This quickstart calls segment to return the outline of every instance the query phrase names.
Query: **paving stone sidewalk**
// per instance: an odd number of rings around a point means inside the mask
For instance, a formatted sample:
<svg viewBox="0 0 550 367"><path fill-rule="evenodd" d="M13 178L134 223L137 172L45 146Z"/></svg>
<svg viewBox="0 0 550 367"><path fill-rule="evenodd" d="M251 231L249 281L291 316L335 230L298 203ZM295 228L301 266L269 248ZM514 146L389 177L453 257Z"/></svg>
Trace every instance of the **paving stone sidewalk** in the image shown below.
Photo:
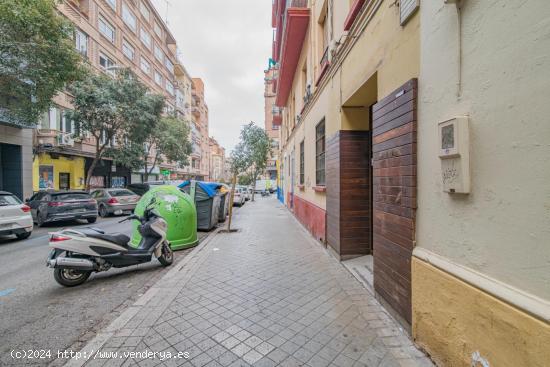
<svg viewBox="0 0 550 367"><path fill-rule="evenodd" d="M233 226L241 230L237 233L216 235L195 250L177 267L170 272L83 350L91 355L96 351L121 353L150 351L171 353L188 352L189 358L173 358L162 361L158 358L126 358L118 354L116 358L73 360L68 365L107 366L232 366L346 367L375 366L433 366L430 360L419 351L369 292L318 244L314 242L286 209L274 198L257 198L256 202L247 204L238 211Z"/></svg>

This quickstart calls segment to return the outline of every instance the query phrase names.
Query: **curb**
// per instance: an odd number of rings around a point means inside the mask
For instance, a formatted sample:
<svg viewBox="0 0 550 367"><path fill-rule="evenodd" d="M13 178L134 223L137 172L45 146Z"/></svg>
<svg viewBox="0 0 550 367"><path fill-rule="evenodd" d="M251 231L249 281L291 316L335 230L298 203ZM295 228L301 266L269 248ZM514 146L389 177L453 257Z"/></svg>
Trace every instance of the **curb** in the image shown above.
<svg viewBox="0 0 550 367"><path fill-rule="evenodd" d="M163 294L162 300L155 305L155 312L156 318L147 320L149 325L153 325L162 315L186 284L193 274L195 269L206 259L208 252L204 251L224 226L217 228L206 236L186 257L160 279L130 306L125 310L102 331L101 331L80 350L81 359L72 358L63 365L70 367L80 367L92 360L96 352L99 351L106 342L119 331L140 311L162 290ZM180 274L181 270L185 273Z"/></svg>

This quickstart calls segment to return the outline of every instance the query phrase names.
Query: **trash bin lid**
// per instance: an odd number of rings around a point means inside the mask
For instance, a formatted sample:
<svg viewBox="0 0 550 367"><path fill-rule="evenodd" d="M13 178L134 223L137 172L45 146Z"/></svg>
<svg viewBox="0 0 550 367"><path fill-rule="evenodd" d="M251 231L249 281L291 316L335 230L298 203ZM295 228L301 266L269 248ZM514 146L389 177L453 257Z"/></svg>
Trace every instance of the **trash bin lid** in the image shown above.
<svg viewBox="0 0 550 367"><path fill-rule="evenodd" d="M222 185L223 184L212 182L196 181L197 185L206 193L207 193L209 197L211 197L215 196L218 190ZM188 180L178 185L179 188L183 188L189 185L192 181Z"/></svg>

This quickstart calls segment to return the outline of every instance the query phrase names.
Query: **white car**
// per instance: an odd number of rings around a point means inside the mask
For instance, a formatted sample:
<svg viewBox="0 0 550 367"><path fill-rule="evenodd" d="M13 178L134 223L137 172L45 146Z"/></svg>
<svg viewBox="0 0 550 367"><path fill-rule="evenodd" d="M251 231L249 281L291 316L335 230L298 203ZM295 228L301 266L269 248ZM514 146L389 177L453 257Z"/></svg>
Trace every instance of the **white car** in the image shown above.
<svg viewBox="0 0 550 367"><path fill-rule="evenodd" d="M249 201L251 198L251 194L248 188L249 187L243 186L236 187L240 189L240 192L243 197L245 201Z"/></svg>
<svg viewBox="0 0 550 367"><path fill-rule="evenodd" d="M236 206L242 206L245 202L245 197L243 193L243 189L236 187L235 190L233 198L233 205Z"/></svg>
<svg viewBox="0 0 550 367"><path fill-rule="evenodd" d="M8 192L0 191L0 235L15 235L19 239L26 239L31 235L33 228L33 221L30 207L23 203L14 195Z"/></svg>

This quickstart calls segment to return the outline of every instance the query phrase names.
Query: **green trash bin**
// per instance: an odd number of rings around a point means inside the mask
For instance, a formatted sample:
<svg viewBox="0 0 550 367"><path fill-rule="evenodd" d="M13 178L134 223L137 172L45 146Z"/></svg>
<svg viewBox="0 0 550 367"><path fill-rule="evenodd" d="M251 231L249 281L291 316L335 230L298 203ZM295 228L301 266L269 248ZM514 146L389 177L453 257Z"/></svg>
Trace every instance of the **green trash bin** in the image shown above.
<svg viewBox="0 0 550 367"><path fill-rule="evenodd" d="M134 211L135 214L142 216L146 207L150 202L153 197L157 198L154 207L158 212L166 221L168 225L167 238L172 249L176 250L191 247L198 243L197 230L197 215L194 203L191 197L174 186L154 186L142 196ZM133 231L130 246L137 248L141 238L138 228L138 221L133 221Z"/></svg>

